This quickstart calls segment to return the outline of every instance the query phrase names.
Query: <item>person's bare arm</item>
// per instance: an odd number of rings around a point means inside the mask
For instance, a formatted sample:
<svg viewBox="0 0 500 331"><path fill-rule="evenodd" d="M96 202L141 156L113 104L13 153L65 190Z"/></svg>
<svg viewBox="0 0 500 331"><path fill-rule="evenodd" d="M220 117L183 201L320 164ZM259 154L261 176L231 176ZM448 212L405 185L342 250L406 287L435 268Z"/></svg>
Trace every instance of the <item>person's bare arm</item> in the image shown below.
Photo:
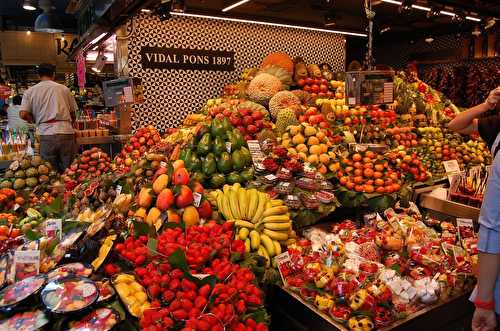
<svg viewBox="0 0 500 331"><path fill-rule="evenodd" d="M479 300L485 302L494 300L494 290L500 266L500 255L482 252L479 252L479 267L478 286L478 290L477 294Z"/></svg>
<svg viewBox="0 0 500 331"><path fill-rule="evenodd" d="M31 113L27 111L20 111L20 118L29 123L34 123L34 119L32 113Z"/></svg>
<svg viewBox="0 0 500 331"><path fill-rule="evenodd" d="M449 122L448 127L451 130L463 134L470 134L477 131L477 118L482 114L489 110L491 108L485 103L478 105L458 114L453 120Z"/></svg>

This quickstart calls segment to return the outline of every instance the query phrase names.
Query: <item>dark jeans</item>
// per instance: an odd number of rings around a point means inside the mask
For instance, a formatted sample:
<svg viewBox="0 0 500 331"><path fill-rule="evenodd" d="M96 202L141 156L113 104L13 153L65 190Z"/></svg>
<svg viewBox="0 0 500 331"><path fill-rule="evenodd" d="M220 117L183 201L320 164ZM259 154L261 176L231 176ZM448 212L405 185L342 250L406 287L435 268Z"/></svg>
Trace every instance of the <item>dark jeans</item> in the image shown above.
<svg viewBox="0 0 500 331"><path fill-rule="evenodd" d="M40 154L43 159L50 162L58 172L63 172L72 162L77 152L78 148L74 134L58 134L54 135L40 135Z"/></svg>

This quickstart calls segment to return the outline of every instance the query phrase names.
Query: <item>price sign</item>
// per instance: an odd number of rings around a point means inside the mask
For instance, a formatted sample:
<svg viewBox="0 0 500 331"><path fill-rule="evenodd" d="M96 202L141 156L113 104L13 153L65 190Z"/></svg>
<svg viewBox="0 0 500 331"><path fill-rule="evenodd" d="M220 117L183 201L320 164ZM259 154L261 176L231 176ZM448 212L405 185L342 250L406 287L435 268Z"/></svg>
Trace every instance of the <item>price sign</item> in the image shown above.
<svg viewBox="0 0 500 331"><path fill-rule="evenodd" d="M287 267L287 265L291 262L291 258L289 253L288 251L274 257L274 259L278 267L279 272L283 282L284 286L287 287L287 285L285 277L283 275L283 269Z"/></svg>
<svg viewBox="0 0 500 331"><path fill-rule="evenodd" d="M39 274L40 258L40 250L30 250L26 251L14 251L14 262L15 278L15 282L31 276Z"/></svg>
<svg viewBox="0 0 500 331"><path fill-rule="evenodd" d="M226 149L228 153L232 153L231 152L232 145L231 142L226 142L225 145Z"/></svg>
<svg viewBox="0 0 500 331"><path fill-rule="evenodd" d="M249 140L247 142L250 153L254 164L260 164L265 158L265 156L261 149L260 145L258 141L259 140Z"/></svg>
<svg viewBox="0 0 500 331"><path fill-rule="evenodd" d="M116 189L116 191L117 195L121 194L122 188L121 184L120 186L119 184Z"/></svg>
<svg viewBox="0 0 500 331"><path fill-rule="evenodd" d="M443 165L444 167L450 183L452 182L452 179L453 175L460 174L460 167L457 160L449 160L447 161L443 161Z"/></svg>
<svg viewBox="0 0 500 331"><path fill-rule="evenodd" d="M201 202L202 195L200 193L196 192L193 194L194 202L193 200L193 204L195 207L199 207Z"/></svg>
<svg viewBox="0 0 500 331"><path fill-rule="evenodd" d="M45 222L45 228L46 236L49 238L56 238L60 240L62 239L62 220L60 219L47 219Z"/></svg>

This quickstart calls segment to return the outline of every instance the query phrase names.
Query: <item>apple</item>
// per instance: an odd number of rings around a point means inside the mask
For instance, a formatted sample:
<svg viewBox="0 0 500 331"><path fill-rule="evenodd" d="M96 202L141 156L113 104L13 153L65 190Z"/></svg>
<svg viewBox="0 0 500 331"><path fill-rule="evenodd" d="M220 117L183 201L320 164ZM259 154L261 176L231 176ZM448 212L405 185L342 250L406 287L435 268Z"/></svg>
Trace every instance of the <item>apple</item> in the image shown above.
<svg viewBox="0 0 500 331"><path fill-rule="evenodd" d="M244 138L246 141L251 140L253 140L253 137L251 135L247 134L244 136Z"/></svg>
<svg viewBox="0 0 500 331"><path fill-rule="evenodd" d="M231 124L234 126L240 126L241 124L241 119L234 114L229 118Z"/></svg>
<svg viewBox="0 0 500 331"><path fill-rule="evenodd" d="M319 92L318 95L319 97L324 98L326 95L327 94L323 92Z"/></svg>
<svg viewBox="0 0 500 331"><path fill-rule="evenodd" d="M319 85L315 84L314 83L311 87L311 92L315 93L319 93L320 90Z"/></svg>
<svg viewBox="0 0 500 331"><path fill-rule="evenodd" d="M324 79L322 79L321 78L320 83L328 86L328 80Z"/></svg>
<svg viewBox="0 0 500 331"><path fill-rule="evenodd" d="M227 117L231 116L232 112L228 109L224 109L223 114L226 118Z"/></svg>
<svg viewBox="0 0 500 331"><path fill-rule="evenodd" d="M255 125L260 129L262 129L264 126L264 121L259 119L260 120L256 120L255 123Z"/></svg>
<svg viewBox="0 0 500 331"><path fill-rule="evenodd" d="M251 114L251 110L247 108L243 108L239 110L239 112L242 116L246 116Z"/></svg>
<svg viewBox="0 0 500 331"><path fill-rule="evenodd" d="M303 88L303 90L307 92L311 92L311 86L309 85L305 85Z"/></svg>
<svg viewBox="0 0 500 331"><path fill-rule="evenodd" d="M223 120L225 116L221 113L218 113L216 116L217 119L222 120Z"/></svg>
<svg viewBox="0 0 500 331"><path fill-rule="evenodd" d="M308 78L305 79L305 83L306 85L310 85L314 83L314 80L308 77Z"/></svg>
<svg viewBox="0 0 500 331"><path fill-rule="evenodd" d="M253 119L257 120L261 120L264 116L262 112L260 111L257 111L253 112L251 116L252 116Z"/></svg>
<svg viewBox="0 0 500 331"><path fill-rule="evenodd" d="M243 135L246 134L247 131L245 127L241 125L237 127L238 129Z"/></svg>
<svg viewBox="0 0 500 331"><path fill-rule="evenodd" d="M251 115L248 115L244 116L242 123L247 126L253 123L254 121L254 120Z"/></svg>
<svg viewBox="0 0 500 331"><path fill-rule="evenodd" d="M324 84L321 84L319 87L321 92L327 92L328 90L328 86Z"/></svg>
<svg viewBox="0 0 500 331"><path fill-rule="evenodd" d="M315 80L314 78L314 84L318 85L321 84L321 79L316 78Z"/></svg>
<svg viewBox="0 0 500 331"><path fill-rule="evenodd" d="M304 79L299 79L297 83L298 85L298 86L302 87L306 84L306 80Z"/></svg>
<svg viewBox="0 0 500 331"><path fill-rule="evenodd" d="M257 132L258 131L257 126L256 126L252 124L250 124L249 126L248 124L247 130L249 133L253 133L252 134Z"/></svg>

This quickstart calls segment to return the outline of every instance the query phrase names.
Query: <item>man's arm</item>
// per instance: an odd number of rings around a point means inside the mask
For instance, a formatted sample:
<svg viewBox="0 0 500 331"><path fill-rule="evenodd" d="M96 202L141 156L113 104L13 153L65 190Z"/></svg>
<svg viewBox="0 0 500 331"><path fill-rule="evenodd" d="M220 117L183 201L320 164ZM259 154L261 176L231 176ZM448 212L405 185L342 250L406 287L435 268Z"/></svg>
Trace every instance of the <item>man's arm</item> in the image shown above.
<svg viewBox="0 0 500 331"><path fill-rule="evenodd" d="M20 118L24 120L29 123L34 123L34 118L32 112L32 107L31 98L29 94L29 90L28 89L23 96L20 108L20 112L19 114Z"/></svg>
<svg viewBox="0 0 500 331"><path fill-rule="evenodd" d="M29 123L34 123L34 119L32 113L25 111L20 111L20 118Z"/></svg>
<svg viewBox="0 0 500 331"><path fill-rule="evenodd" d="M453 120L449 122L448 127L451 130L457 132L461 134L470 134L478 131L478 127L477 118L484 113L490 109L489 105L485 103L478 105L458 114Z"/></svg>

